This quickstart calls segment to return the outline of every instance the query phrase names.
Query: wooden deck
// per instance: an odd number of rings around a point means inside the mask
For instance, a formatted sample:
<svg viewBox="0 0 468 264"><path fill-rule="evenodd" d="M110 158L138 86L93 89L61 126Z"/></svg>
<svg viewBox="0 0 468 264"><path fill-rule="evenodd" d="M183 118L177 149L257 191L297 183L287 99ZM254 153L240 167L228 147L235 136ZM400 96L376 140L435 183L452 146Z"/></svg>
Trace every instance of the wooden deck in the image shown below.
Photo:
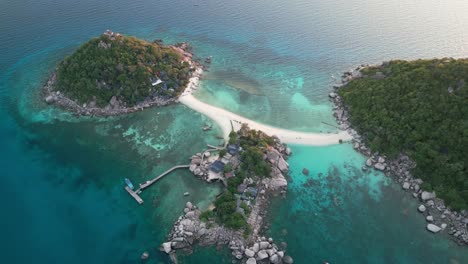
<svg viewBox="0 0 468 264"><path fill-rule="evenodd" d="M208 144L207 143L207 147L211 148L213 150L221 150L226 148L224 147L218 147Z"/></svg>
<svg viewBox="0 0 468 264"><path fill-rule="evenodd" d="M173 167L161 174L157 177L153 179L142 184L140 184L140 188L136 191L136 193L140 193L145 189L150 186L154 183L159 180L173 171L177 169L185 168L189 168L191 166L189 165L179 165Z"/></svg>
<svg viewBox="0 0 468 264"><path fill-rule="evenodd" d="M125 190L140 204L144 203L143 202L142 198L138 195L141 194L143 190L147 188L165 176L169 174L173 171L179 169L185 168L189 168L191 166L189 165L178 165L169 169L153 179L139 185L140 188L135 191L131 190L128 186L125 186Z"/></svg>
<svg viewBox="0 0 468 264"><path fill-rule="evenodd" d="M143 204L144 201L142 199L138 194L133 191L130 187L126 186L125 185L125 189L139 204Z"/></svg>

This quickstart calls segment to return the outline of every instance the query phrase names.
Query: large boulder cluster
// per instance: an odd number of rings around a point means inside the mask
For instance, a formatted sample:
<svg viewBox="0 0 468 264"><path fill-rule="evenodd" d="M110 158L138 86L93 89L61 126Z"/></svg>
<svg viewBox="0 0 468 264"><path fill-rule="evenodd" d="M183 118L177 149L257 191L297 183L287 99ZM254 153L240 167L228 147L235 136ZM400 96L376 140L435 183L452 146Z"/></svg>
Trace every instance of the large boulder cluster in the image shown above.
<svg viewBox="0 0 468 264"><path fill-rule="evenodd" d="M212 227L208 227L204 222L199 219L200 214L200 210L190 202L187 202L184 211L184 215L180 216L175 223L169 236L168 237L168 241L161 245L160 250L169 254L176 250L183 250L188 252L192 252L192 247L196 242L203 246L218 244L220 245L227 244L235 238L242 237L240 234L216 225L212 225Z"/></svg>
<svg viewBox="0 0 468 264"><path fill-rule="evenodd" d="M460 212L452 211L444 205L444 201L436 197L436 193L422 190L423 181L412 176L411 171L416 165L414 161L402 152L396 159L390 159L377 153L373 153L364 143L364 139L353 129L349 119L349 112L338 93L338 89L344 89L351 80L362 77L361 70L370 65L362 65L353 70L345 73L342 77L342 83L334 86L335 91L328 95L334 103L334 115L341 129L346 130L353 138L352 140L353 148L357 151L368 157L365 163L362 167L363 172L374 169L381 171L386 175L394 178L401 186L404 191L410 192L415 199L419 199L421 203L417 209L422 214L426 217L427 224L426 229L434 234L445 230L457 241L461 244L468 245L468 212L464 210ZM386 78L382 74L378 74L375 78Z"/></svg>
<svg viewBox="0 0 468 264"><path fill-rule="evenodd" d="M272 190L280 190L284 192L287 187L287 181L283 173L287 173L289 170L289 164L285 161L284 156L275 148L271 148L273 149L268 150L266 154L266 158L268 162L273 166L271 171L270 178L265 178L261 181L266 187Z"/></svg>
<svg viewBox="0 0 468 264"><path fill-rule="evenodd" d="M246 239L241 232L228 229L218 225L212 222L208 225L203 222L199 219L200 214L200 210L190 202L187 202L184 211L184 215L180 216L174 225L167 241L161 245L160 250L168 254L173 254L177 250L182 250L191 254L193 245L197 243L202 246L219 245L228 245L232 253L233 257L246 263L256 264L257 263L293 263L293 259L289 256L285 256L286 252L274 243L272 238L258 237L251 237L251 239ZM251 243L251 247L246 245Z"/></svg>
<svg viewBox="0 0 468 264"><path fill-rule="evenodd" d="M208 158L212 155L208 152L203 152L205 153L198 153L192 156L191 159L191 163L189 169L195 176L205 179L207 178L209 170L209 166L212 164L208 160Z"/></svg>
<svg viewBox="0 0 468 264"><path fill-rule="evenodd" d="M279 169L281 172L286 173L289 171L289 165L285 160L283 157L283 155L275 148L271 148L273 149L268 150L266 154L266 157L269 162L275 167Z"/></svg>
<svg viewBox="0 0 468 264"><path fill-rule="evenodd" d="M206 233L206 227L205 223L198 221L199 214L200 212L193 206L191 202L187 202L186 206L184 210L185 215L179 217L175 224L171 233L169 237L169 241L162 244L161 249L168 254L172 252L173 250L190 248L194 241L194 240L198 239Z"/></svg>
<svg viewBox="0 0 468 264"><path fill-rule="evenodd" d="M266 263L270 263L274 264L283 263L293 263L293 259L289 256L287 256L285 251L280 249L274 242L272 238L259 237L250 247L244 249L242 257L237 259L245 258L247 264ZM230 244L231 249L233 248L237 248L234 242Z"/></svg>

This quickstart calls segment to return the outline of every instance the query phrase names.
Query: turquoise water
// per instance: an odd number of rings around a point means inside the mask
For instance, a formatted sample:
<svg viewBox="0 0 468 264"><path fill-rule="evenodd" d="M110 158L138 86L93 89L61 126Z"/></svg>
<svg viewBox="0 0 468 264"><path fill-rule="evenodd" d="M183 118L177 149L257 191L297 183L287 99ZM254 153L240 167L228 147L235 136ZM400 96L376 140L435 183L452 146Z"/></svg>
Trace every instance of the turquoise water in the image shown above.
<svg viewBox="0 0 468 264"><path fill-rule="evenodd" d="M402 195L401 188L379 172L362 172L360 168L366 159L355 154L350 145L337 145L328 147L314 147L292 146L294 156L290 159L291 171L291 178L286 199L276 199L271 207L269 217L272 227L269 233L279 241L287 243L289 252L292 256L300 256L300 263L306 263L306 259L315 260L307 263L320 263L326 261L333 263L465 263L468 256L466 250L453 245L448 239L437 237L425 231L425 219L418 216L415 209L418 205L410 195ZM303 167L309 169L310 173L306 177L302 172Z"/></svg>
<svg viewBox="0 0 468 264"><path fill-rule="evenodd" d="M124 1L19 0L0 3L0 141L0 164L3 170L0 194L5 206L0 223L6 230L0 240L1 263L57 262L70 263L135 263L144 250L150 251L151 263L168 263L168 258L156 250L188 199L203 207L220 191L219 186L205 184L183 171L177 171L143 193L144 205L139 207L122 189L122 181L126 176L136 182L144 181L173 165L186 163L191 154L199 151L208 143L215 144L219 128L204 134L200 128L210 120L180 105L110 119L80 118L46 106L37 99L39 88L58 62L85 41L107 29L148 39L162 38L167 43L189 41L200 58L213 56L213 62L197 95L202 100L265 123L298 130L327 132L334 129L321 122L334 123L327 95L341 72L361 63L375 63L394 58L464 57L468 55L468 2L460 0L392 1L339 0L247 1L152 1L146 0ZM424 229L424 219L417 214L415 202L381 174L364 174L359 170L364 159L347 144L320 148L293 146L294 154L291 159L291 187L286 200L275 200L269 216L274 237L289 244L288 250L298 263L320 263L326 260L334 263L468 263L468 252L443 237L430 235ZM180 258L182 263L230 263L229 253L212 249L197 249L194 255ZM300 173L305 166L312 172L307 178ZM192 194L188 197L181 195L187 191Z"/></svg>

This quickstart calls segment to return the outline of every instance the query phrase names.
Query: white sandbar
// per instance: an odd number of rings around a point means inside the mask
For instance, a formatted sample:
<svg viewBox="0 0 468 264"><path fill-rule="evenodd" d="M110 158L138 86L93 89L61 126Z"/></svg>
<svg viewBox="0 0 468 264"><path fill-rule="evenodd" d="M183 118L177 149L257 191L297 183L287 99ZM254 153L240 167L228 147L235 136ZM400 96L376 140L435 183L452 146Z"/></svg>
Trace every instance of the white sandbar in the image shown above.
<svg viewBox="0 0 468 264"><path fill-rule="evenodd" d="M341 131L337 133L324 134L324 133L301 132L284 129L271 126L260 123L241 116L221 108L213 106L199 100L192 95L192 91L198 87L199 78L201 71L191 78L188 86L184 93L179 97L179 101L188 107L200 113L205 115L217 123L222 129L224 138L227 139L233 125L235 130L239 129L242 123L248 124L251 129L260 130L271 136L276 135L283 143L289 143L305 145L313 145L318 146L338 144L340 139L344 141L351 140L351 136L345 131Z"/></svg>

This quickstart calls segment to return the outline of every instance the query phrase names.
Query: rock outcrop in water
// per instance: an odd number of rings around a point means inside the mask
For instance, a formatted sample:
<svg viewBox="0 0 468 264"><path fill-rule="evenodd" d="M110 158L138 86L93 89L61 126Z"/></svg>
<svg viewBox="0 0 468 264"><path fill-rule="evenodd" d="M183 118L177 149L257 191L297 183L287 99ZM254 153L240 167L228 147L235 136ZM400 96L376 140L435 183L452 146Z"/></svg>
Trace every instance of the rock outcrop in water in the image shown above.
<svg viewBox="0 0 468 264"><path fill-rule="evenodd" d="M191 81L192 77L199 73L194 69L202 67L199 63L193 60L188 43L179 43L173 46L165 46L155 42L151 43L107 30L98 38L93 39L84 44L73 54L61 63L44 86L44 99L47 104L54 104L81 115L90 115L107 116L131 113L155 106L163 106L178 102L177 98Z"/></svg>
<svg viewBox="0 0 468 264"><path fill-rule="evenodd" d="M188 254L192 253L195 244L202 246L228 246L232 252L233 257L238 260L244 260L248 263L272 263L282 263L283 257L287 260L292 260L291 256L286 256L286 250L275 243L272 238L258 237L260 236L246 238L242 232L236 231L216 224L212 222L206 223L200 220L201 211L196 207L186 206L184 210L184 214L176 221L169 236L167 241L161 245L160 250L168 254L173 254L179 250ZM286 263L293 263L291 262L283 262Z"/></svg>
<svg viewBox="0 0 468 264"><path fill-rule="evenodd" d="M235 210L225 215L217 208L212 209L202 212L191 203L187 203L182 216L176 221L166 243L162 244L160 250L172 255L177 249L187 253L191 253L195 244L203 246L222 245L228 246L231 250L234 258L249 263L292 263L292 258L286 255L285 247L279 246L271 238L267 239L261 235L265 230L265 216L267 212L270 197L279 194L286 195L287 181L283 174L288 172L289 166L286 161L287 153L291 154L290 150L275 137L269 137L259 131L253 131L244 125L238 133L231 133L230 145L225 149L209 150L192 156L190 170L194 175L210 182L218 180L224 183L226 187L224 194L220 195L213 204L217 205L220 199L224 199L223 207L233 205ZM250 163L242 164L246 158L251 159L260 158L260 160ZM229 199L225 197L235 197L231 204ZM255 175L268 171L268 175ZM231 216L237 214L242 220ZM220 221L226 217L231 220ZM234 226L232 221L239 221ZM220 151L219 155L211 154Z"/></svg>

